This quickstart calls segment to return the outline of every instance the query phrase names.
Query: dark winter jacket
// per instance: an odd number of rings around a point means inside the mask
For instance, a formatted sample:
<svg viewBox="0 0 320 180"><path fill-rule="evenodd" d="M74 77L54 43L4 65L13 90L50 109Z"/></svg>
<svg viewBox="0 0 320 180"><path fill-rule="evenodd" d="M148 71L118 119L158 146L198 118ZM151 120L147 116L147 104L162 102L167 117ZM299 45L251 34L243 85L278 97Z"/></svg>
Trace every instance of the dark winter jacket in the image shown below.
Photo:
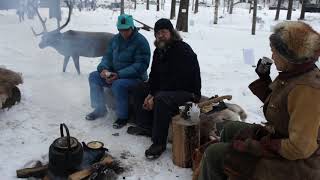
<svg viewBox="0 0 320 180"><path fill-rule="evenodd" d="M119 34L115 35L115 36L111 41L108 49L106 55L104 55L101 62L98 66L97 70L100 72L105 69L112 72L116 72L118 74L119 78L147 80L148 76L147 75L147 71L150 61L151 52L150 51L150 47L148 42L143 35L142 35L136 30L134 30L133 34L130 39L126 40Z"/></svg>
<svg viewBox="0 0 320 180"><path fill-rule="evenodd" d="M149 81L152 96L159 91L169 91L180 90L189 92L193 93L199 97L201 96L201 81L199 64L197 58L197 56L189 45L181 40L173 42L165 49L156 48L154 52Z"/></svg>

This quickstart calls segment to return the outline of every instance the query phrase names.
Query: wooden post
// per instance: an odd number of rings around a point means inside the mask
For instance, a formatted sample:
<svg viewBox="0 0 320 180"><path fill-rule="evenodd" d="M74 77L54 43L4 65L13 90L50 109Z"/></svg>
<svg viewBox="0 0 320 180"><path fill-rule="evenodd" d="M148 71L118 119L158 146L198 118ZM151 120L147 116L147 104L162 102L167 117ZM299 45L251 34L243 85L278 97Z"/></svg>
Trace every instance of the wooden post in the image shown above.
<svg viewBox="0 0 320 180"><path fill-rule="evenodd" d="M179 167L188 168L192 167L192 155L196 148L200 147L200 129L199 122L201 121L195 122L190 121L192 120L185 120L179 115L173 116L172 123L173 140L172 145L172 155L173 163Z"/></svg>

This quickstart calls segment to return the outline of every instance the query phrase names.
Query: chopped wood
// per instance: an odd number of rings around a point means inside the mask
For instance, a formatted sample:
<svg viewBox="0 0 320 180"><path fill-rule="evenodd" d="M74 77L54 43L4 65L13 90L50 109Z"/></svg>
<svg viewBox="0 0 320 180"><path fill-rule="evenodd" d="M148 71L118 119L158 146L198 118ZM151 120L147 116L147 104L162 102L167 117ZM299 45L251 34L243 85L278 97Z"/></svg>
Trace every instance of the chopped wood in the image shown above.
<svg viewBox="0 0 320 180"><path fill-rule="evenodd" d="M43 178L46 174L48 170L48 165L42 165L40 166L39 166L31 168L26 168L18 170L16 172L18 178L28 178L30 177Z"/></svg>
<svg viewBox="0 0 320 180"><path fill-rule="evenodd" d="M84 169L80 171L78 171L70 175L69 174L68 180L82 180L86 178L91 175L94 171L95 169L94 167L102 165L102 166L111 165L113 162L113 160L111 156L107 156L105 157L100 161L92 165L88 168Z"/></svg>

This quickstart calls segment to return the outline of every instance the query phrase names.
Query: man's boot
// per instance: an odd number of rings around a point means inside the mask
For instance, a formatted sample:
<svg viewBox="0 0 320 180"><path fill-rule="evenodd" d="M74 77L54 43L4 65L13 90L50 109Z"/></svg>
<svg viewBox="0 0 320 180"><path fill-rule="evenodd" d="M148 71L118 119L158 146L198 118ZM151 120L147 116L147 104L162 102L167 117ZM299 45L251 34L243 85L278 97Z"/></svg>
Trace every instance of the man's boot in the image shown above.
<svg viewBox="0 0 320 180"><path fill-rule="evenodd" d="M151 160L156 159L166 150L166 144L155 144L155 143L151 145L145 152L145 154L146 158Z"/></svg>
<svg viewBox="0 0 320 180"><path fill-rule="evenodd" d="M107 111L106 109L102 109L96 108L94 111L86 115L86 120L93 121L91 120L96 120L97 118L104 117L106 115Z"/></svg>

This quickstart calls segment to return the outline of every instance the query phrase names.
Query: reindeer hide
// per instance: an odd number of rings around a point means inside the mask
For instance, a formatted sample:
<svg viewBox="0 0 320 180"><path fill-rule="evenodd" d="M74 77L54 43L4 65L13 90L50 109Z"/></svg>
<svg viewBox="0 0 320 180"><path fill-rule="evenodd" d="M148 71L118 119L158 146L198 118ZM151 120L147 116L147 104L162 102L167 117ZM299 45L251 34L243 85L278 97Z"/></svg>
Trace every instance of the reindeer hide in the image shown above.
<svg viewBox="0 0 320 180"><path fill-rule="evenodd" d="M18 73L7 69L2 67L0 67L0 107L1 109L3 104L4 104L6 100L12 96L12 89L16 86L23 83L23 80L21 74Z"/></svg>

